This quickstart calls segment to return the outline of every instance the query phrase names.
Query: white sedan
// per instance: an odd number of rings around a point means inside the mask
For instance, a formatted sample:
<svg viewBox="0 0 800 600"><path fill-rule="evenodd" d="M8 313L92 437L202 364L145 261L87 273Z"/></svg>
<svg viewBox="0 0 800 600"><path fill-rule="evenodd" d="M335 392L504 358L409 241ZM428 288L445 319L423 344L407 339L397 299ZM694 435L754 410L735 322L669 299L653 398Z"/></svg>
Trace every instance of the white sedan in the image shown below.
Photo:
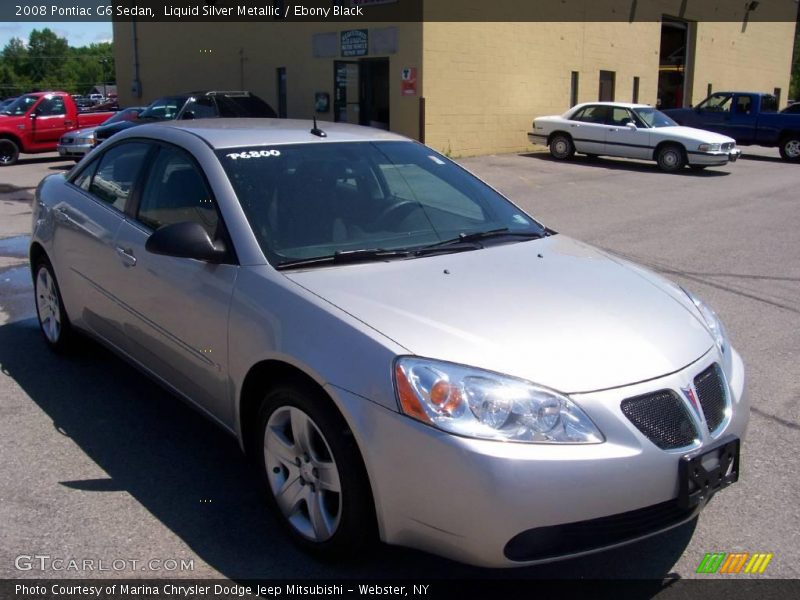
<svg viewBox="0 0 800 600"><path fill-rule="evenodd" d="M663 113L647 105L622 103L595 102L576 105L561 116L548 116L536 118L533 122L533 131L527 134L530 143L548 145L551 155L557 159L570 159L576 151L592 157L603 155L656 161L659 167L666 172L678 171L688 164L693 169L702 169L708 166L721 166L738 159L741 151L737 149L735 140L729 137L695 128L680 126Z"/></svg>

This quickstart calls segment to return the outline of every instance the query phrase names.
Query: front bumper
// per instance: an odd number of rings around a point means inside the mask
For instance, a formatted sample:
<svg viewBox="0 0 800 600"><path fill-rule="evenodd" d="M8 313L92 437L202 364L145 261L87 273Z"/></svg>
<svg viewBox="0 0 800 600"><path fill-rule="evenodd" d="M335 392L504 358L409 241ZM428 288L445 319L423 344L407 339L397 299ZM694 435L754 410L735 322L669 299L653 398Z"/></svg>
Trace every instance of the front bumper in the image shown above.
<svg viewBox="0 0 800 600"><path fill-rule="evenodd" d="M721 166L731 162L735 162L741 156L741 150L737 148L728 151L706 152L692 152L688 154L688 161L690 165L715 166Z"/></svg>
<svg viewBox="0 0 800 600"><path fill-rule="evenodd" d="M88 143L84 144L70 144L64 145L60 144L57 146L57 150L60 156L75 158L80 158L86 155L93 149L93 145Z"/></svg>
<svg viewBox="0 0 800 600"><path fill-rule="evenodd" d="M385 542L418 548L470 564L489 567L505 567L535 564L597 551L646 537L692 519L702 507L682 513L673 511L679 491L679 462L685 452L660 450L626 419L619 406L622 399L665 388L678 390L716 360L713 351L677 373L653 381L617 389L570 396L588 413L607 438L603 444L559 445L508 443L462 438L439 431L338 388L329 387L361 447L374 495L381 536ZM588 521L605 526L624 513L648 523L652 511L670 510L670 518L654 529L638 528L626 539L552 555L539 555L519 546L520 535L545 528ZM742 360L734 350L732 372L729 379L732 407L730 422L711 440L704 441L704 447L727 435L744 437L749 415Z"/></svg>

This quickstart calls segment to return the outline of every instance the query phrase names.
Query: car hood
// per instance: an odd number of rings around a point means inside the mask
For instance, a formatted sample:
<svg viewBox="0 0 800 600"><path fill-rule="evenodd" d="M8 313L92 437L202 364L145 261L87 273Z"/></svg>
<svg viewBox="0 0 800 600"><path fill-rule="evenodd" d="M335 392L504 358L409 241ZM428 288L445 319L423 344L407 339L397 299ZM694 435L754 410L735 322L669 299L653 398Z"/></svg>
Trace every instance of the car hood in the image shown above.
<svg viewBox="0 0 800 600"><path fill-rule="evenodd" d="M283 272L288 278L395 341L412 354L469 365L516 376L567 393L607 389L655 378L681 369L706 353L713 343L709 333L682 298L682 292L644 269L634 268L594 248L560 235L539 240L494 246L485 249L416 259Z"/></svg>
<svg viewBox="0 0 800 600"><path fill-rule="evenodd" d="M684 139L690 139L702 143L725 143L736 142L733 138L713 132L686 126L670 126L666 127L660 127L652 129L652 131L667 136L675 136Z"/></svg>
<svg viewBox="0 0 800 600"><path fill-rule="evenodd" d="M95 131L98 127L89 127L70 131L62 136L64 137L77 138L85 136Z"/></svg>
<svg viewBox="0 0 800 600"><path fill-rule="evenodd" d="M97 127L98 133L101 137L106 138L121 131L123 131L136 126L148 123L152 123L155 121L149 120L140 120L136 119L134 120L120 121L107 125Z"/></svg>

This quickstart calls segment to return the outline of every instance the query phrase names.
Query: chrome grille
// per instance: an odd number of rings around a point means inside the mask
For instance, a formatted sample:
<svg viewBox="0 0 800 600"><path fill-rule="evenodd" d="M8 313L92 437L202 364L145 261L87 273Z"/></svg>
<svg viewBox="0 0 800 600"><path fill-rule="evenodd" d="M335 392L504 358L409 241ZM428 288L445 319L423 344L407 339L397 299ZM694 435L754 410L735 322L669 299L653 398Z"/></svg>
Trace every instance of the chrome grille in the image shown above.
<svg viewBox="0 0 800 600"><path fill-rule="evenodd" d="M668 450L690 446L698 436L696 429L685 405L675 393L669 390L663 390L622 400L621 407L622 412L632 423L638 429L659 448Z"/></svg>
<svg viewBox="0 0 800 600"><path fill-rule="evenodd" d="M694 378L694 384L703 413L710 432L714 432L724 421L727 402L726 398L725 385L719 366L715 363Z"/></svg>
<svg viewBox="0 0 800 600"><path fill-rule="evenodd" d="M735 146L735 143L731 142L727 143L722 143L721 146L722 151L728 151L732 150Z"/></svg>

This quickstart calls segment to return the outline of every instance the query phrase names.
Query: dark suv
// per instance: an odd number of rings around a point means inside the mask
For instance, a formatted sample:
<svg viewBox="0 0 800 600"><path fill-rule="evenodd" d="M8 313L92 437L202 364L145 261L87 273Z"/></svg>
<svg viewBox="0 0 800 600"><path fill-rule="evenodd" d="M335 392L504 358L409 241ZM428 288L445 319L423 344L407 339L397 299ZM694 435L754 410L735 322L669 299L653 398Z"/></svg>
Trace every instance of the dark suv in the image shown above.
<svg viewBox="0 0 800 600"><path fill-rule="evenodd" d="M201 91L162 97L152 102L135 120L118 122L104 127L99 127L95 133L95 141L96 145L118 132L141 124L167 120L213 118L277 118L277 114L272 107L259 97L247 91Z"/></svg>

